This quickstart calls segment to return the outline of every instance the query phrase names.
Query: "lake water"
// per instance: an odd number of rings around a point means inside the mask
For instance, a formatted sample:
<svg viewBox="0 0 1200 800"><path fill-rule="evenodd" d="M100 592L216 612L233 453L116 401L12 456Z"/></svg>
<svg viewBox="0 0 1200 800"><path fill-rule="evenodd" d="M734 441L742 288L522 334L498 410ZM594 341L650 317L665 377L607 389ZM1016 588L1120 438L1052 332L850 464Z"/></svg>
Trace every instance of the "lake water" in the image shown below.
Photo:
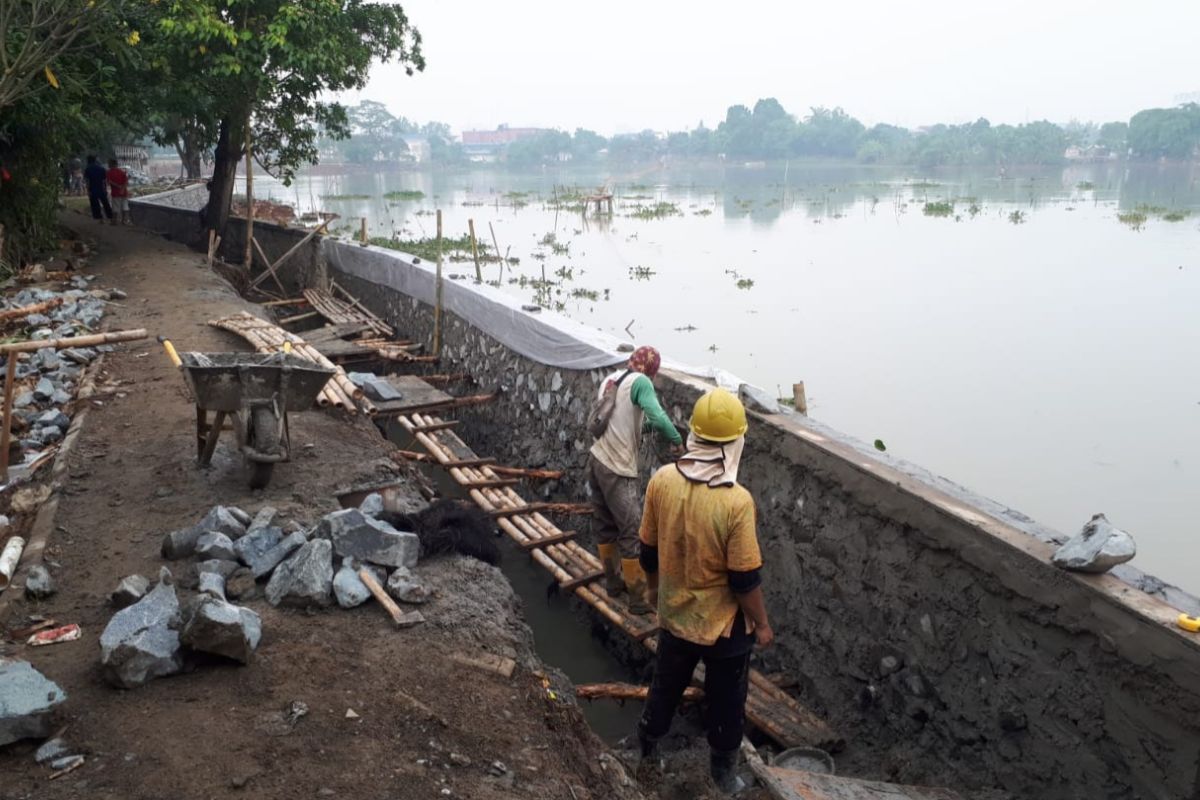
<svg viewBox="0 0 1200 800"><path fill-rule="evenodd" d="M772 164L758 167L654 168L613 175L583 170L421 172L303 176L291 188L256 179L258 195L339 213L355 231L365 215L374 236L434 236L433 208L443 209L446 235L462 235L472 217L482 242L491 243L490 222L501 250L521 260L505 272L505 287L528 301L536 299L590 325L658 347L676 361L720 366L775 393L790 396L793 381L806 382L810 416L866 441L883 440L889 452L929 469L1072 535L1097 511L1133 533L1141 544L1136 566L1186 588L1200 591L1200 528L1194 508L1200 464L1200 167L1095 165L1002 175L994 171L926 174L880 168ZM589 189L606 182L618 191L612 220L593 219L552 207L563 186ZM643 220L630 214L661 202L673 204L679 213ZM1154 206L1141 226L1117 218L1144 205ZM385 200L384 192L421 190L419 201ZM953 202L948 216L927 216L925 203ZM1191 212L1185 219L1168 222L1162 209ZM474 274L471 264L455 263L446 272ZM485 265L485 280L497 280L498 265ZM370 199L333 199L332 195L366 195ZM543 273L552 286L538 293Z"/></svg>

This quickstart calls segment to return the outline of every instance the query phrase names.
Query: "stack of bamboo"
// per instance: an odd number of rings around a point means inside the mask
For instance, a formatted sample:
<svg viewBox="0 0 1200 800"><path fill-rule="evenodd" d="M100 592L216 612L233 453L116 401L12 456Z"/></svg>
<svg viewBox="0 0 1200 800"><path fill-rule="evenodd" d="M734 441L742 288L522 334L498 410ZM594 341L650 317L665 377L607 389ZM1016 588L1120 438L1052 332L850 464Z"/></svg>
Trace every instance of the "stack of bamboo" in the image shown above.
<svg viewBox="0 0 1200 800"><path fill-rule="evenodd" d="M235 333L248 341L260 352L281 352L289 342L293 354L334 370L334 374L318 396L318 406L331 406L344 409L354 414L359 406L367 414L375 413L376 407L348 377L343 369L330 361L315 348L296 335L245 312L224 318L210 321L210 325Z"/></svg>
<svg viewBox="0 0 1200 800"><path fill-rule="evenodd" d="M312 308L334 324L356 322L367 325L374 333L384 337L394 336L394 329L364 307L355 299L342 290L343 294L349 298L349 302L341 300L322 290L310 288L303 291L304 296ZM340 290L339 286L333 285Z"/></svg>

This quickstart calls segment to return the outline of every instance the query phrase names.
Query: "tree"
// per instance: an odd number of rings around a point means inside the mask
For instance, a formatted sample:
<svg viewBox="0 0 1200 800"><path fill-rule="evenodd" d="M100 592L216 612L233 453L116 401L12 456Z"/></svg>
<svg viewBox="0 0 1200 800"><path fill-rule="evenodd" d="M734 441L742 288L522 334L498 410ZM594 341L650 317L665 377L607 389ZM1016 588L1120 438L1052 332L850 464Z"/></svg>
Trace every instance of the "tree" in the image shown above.
<svg viewBox="0 0 1200 800"><path fill-rule="evenodd" d="M399 6L367 0L161 0L146 7L155 15L157 64L177 81L184 83L199 101L215 103L216 140L213 176L205 216L207 228L222 232L229 215L235 174L249 135L255 157L287 183L301 164L317 161L317 130L337 140L351 133L344 107L324 99L334 92L363 88L373 59L400 61L409 73L424 68L420 36Z"/></svg>
<svg viewBox="0 0 1200 800"><path fill-rule="evenodd" d="M1191 103L1168 109L1149 109L1138 112L1130 120L1127 134L1128 146L1135 156L1142 158L1186 159L1192 156L1200 145L1200 104Z"/></svg>
<svg viewBox="0 0 1200 800"><path fill-rule="evenodd" d="M1102 125L1099 130L1097 143L1114 153L1124 154L1127 148L1127 144L1129 125L1125 122L1110 122Z"/></svg>

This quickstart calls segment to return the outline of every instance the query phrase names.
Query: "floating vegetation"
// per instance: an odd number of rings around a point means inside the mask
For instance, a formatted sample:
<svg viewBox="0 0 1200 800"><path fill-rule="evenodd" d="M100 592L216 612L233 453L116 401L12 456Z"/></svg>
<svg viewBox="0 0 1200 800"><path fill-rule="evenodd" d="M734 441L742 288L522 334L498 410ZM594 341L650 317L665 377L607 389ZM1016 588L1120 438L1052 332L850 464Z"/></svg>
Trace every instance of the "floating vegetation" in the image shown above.
<svg viewBox="0 0 1200 800"><path fill-rule="evenodd" d="M932 217L948 217L954 214L954 203L949 201L938 201L934 202L926 202L923 207L923 211L924 215Z"/></svg>
<svg viewBox="0 0 1200 800"><path fill-rule="evenodd" d="M324 194L320 196L324 200L336 201L351 200L367 200L371 199L371 196L366 194Z"/></svg>
<svg viewBox="0 0 1200 800"><path fill-rule="evenodd" d="M675 203L661 201L651 206L636 206L628 216L639 219L660 219L676 215L682 215L682 212Z"/></svg>
<svg viewBox="0 0 1200 800"><path fill-rule="evenodd" d="M463 201L461 205L465 207L480 207L486 204L482 201Z"/></svg>
<svg viewBox="0 0 1200 800"><path fill-rule="evenodd" d="M404 240L397 237L370 237L369 244L411 254L428 261L436 261L438 257L438 240L434 238ZM443 237L441 241L441 253L445 260L462 261L470 258L471 243L468 234L457 238Z"/></svg>
<svg viewBox="0 0 1200 800"><path fill-rule="evenodd" d="M738 289L746 290L751 289L754 285L754 280L746 278L741 278L736 281L736 285Z"/></svg>
<svg viewBox="0 0 1200 800"><path fill-rule="evenodd" d="M541 246L550 248L552 253L556 255L569 255L569 251L570 243L559 243L556 236L553 232L549 232L537 243Z"/></svg>
<svg viewBox="0 0 1200 800"><path fill-rule="evenodd" d="M973 218L979 214L982 210L981 206L976 202L972 202L968 208L968 214Z"/></svg>
<svg viewBox="0 0 1200 800"><path fill-rule="evenodd" d="M1015 225L1024 223L1026 220L1026 216L1024 212L1020 210L1013 210L1008 216L1008 221Z"/></svg>
<svg viewBox="0 0 1200 800"><path fill-rule="evenodd" d="M635 280L648 280L657 273L649 268L638 265L638 266L629 268L629 276Z"/></svg>
<svg viewBox="0 0 1200 800"><path fill-rule="evenodd" d="M1134 210L1147 216L1153 216L1169 222L1178 222L1187 218L1189 211L1182 209L1171 209L1161 206L1145 204L1139 204Z"/></svg>
<svg viewBox="0 0 1200 800"><path fill-rule="evenodd" d="M599 300L600 295L599 291L581 288L575 288L570 293L571 297L579 299L586 299L594 302Z"/></svg>
<svg viewBox="0 0 1200 800"><path fill-rule="evenodd" d="M556 270L554 274L562 280L574 280L574 269L564 266Z"/></svg>
<svg viewBox="0 0 1200 800"><path fill-rule="evenodd" d="M1120 222L1136 230L1140 230L1148 220L1147 214L1140 211L1132 211L1118 213L1117 217Z"/></svg>
<svg viewBox="0 0 1200 800"><path fill-rule="evenodd" d="M719 348L716 344L713 344L708 347L709 352L715 353L717 352Z"/></svg>
<svg viewBox="0 0 1200 800"><path fill-rule="evenodd" d="M1076 188L1080 190L1086 191L1095 190L1095 184L1091 181L1082 181L1076 184Z"/></svg>
<svg viewBox="0 0 1200 800"><path fill-rule="evenodd" d="M404 200L411 201L424 199L425 195L421 190L399 190L385 193L383 197L389 200Z"/></svg>
<svg viewBox="0 0 1200 800"><path fill-rule="evenodd" d="M1189 216L1189 212L1185 210L1174 210L1166 213L1161 216L1162 219L1169 222L1177 222L1182 221Z"/></svg>
<svg viewBox="0 0 1200 800"><path fill-rule="evenodd" d="M915 181L909 184L910 188L917 189L922 189L939 188L942 184L938 182L925 180L918 181Z"/></svg>
<svg viewBox="0 0 1200 800"><path fill-rule="evenodd" d="M875 449L881 452L886 452L887 449L885 443L880 439L875 439L873 445Z"/></svg>
<svg viewBox="0 0 1200 800"><path fill-rule="evenodd" d="M699 329L689 323L688 325L677 327L674 330L678 332L693 332Z"/></svg>

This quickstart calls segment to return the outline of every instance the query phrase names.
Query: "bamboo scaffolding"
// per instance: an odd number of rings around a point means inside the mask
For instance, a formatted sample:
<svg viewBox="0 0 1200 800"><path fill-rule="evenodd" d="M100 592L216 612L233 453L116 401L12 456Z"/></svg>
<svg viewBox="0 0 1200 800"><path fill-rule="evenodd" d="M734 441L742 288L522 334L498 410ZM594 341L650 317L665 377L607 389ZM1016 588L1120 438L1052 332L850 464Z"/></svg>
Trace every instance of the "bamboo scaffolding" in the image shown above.
<svg viewBox="0 0 1200 800"><path fill-rule="evenodd" d="M318 406L334 405L353 414L360 405L365 413L372 414L377 410L374 404L363 396L362 390L351 382L343 369L329 360L315 348L296 335L245 312L224 318L210 321L210 325L235 333L248 341L260 352L277 352L283 349L284 343L290 343L294 354L334 370L334 374L318 396Z"/></svg>
<svg viewBox="0 0 1200 800"><path fill-rule="evenodd" d="M606 619L652 651L656 650L657 641L650 635L658 629L656 620L630 614L624 604L610 599L601 585L588 582L601 566L598 558L546 519L537 504L530 505L510 487L481 487L479 483L494 481L499 474L493 465L455 466L458 462L478 458L449 428L427 432L423 429L443 424L443 420L428 414L399 415L396 420L427 450L434 461L445 468L457 483L465 488L473 501L495 519L497 526L551 575L560 587L587 603ZM826 723L757 671L752 670L747 701L747 717L753 724L785 747L807 744L836 749L844 742ZM696 680L703 680L703 666L696 672Z"/></svg>
<svg viewBox="0 0 1200 800"><path fill-rule="evenodd" d="M318 289L309 288L304 290L303 295L313 309L334 324L357 323L366 325L374 332L384 337L391 337L395 335L394 329L376 316L368 311L355 299L348 303ZM340 291L349 296L344 290Z"/></svg>
<svg viewBox="0 0 1200 800"><path fill-rule="evenodd" d="M281 264L318 234L323 233L332 220L326 220L312 230L299 242L287 251L273 263L268 265L268 270L257 277L250 283L248 289L255 289L276 271Z"/></svg>

